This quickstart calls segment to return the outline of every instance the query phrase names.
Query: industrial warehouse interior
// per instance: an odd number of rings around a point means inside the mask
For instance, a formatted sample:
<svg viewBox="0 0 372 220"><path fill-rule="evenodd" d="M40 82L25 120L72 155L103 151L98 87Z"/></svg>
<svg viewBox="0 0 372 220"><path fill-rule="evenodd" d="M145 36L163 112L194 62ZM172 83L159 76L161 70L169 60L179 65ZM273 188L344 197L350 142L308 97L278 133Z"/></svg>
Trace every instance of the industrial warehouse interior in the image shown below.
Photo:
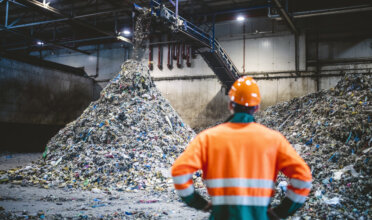
<svg viewBox="0 0 372 220"><path fill-rule="evenodd" d="M0 219L294 219L372 219L372 2L368 0L162 0L0 0Z"/></svg>

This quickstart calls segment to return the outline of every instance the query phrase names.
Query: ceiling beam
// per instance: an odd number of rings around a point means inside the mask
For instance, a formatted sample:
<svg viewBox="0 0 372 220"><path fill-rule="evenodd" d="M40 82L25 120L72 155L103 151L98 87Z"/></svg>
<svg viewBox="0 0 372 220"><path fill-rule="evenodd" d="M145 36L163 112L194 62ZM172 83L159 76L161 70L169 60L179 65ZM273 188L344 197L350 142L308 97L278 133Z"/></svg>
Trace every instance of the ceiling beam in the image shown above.
<svg viewBox="0 0 372 220"><path fill-rule="evenodd" d="M0 28L2 28L6 31L15 35L21 36L25 38L27 41L36 42L40 41L41 42L46 45L50 45L58 47L63 48L70 50L88 55L92 54L86 51L82 50L81 50L77 48L66 46L55 42L51 42L44 39L38 38L29 37L25 35L24 34L14 30L10 30L5 27L1 25L0 24ZM3 48L6 50L13 50L15 49L9 48Z"/></svg>
<svg viewBox="0 0 372 220"><path fill-rule="evenodd" d="M128 7L126 8L130 9L134 6L132 5L134 4L128 3L125 1L121 1L121 3L125 3L124 5L119 3L117 0L104 0L116 8ZM129 11L127 11L127 15L130 16L131 16L131 10Z"/></svg>
<svg viewBox="0 0 372 220"><path fill-rule="evenodd" d="M299 34L298 30L295 26L293 21L292 20L289 16L288 14L279 1L280 0L274 0L275 3L279 9L280 10L280 14L287 23L294 34L297 35Z"/></svg>
<svg viewBox="0 0 372 220"><path fill-rule="evenodd" d="M23 24L17 25L10 26L12 25L7 26L8 29L15 29L28 27L40 25L53 23L62 22L73 20L81 18L85 18L89 17L98 16L119 12L128 11L125 9L120 9L116 10L113 10L105 11L94 13L82 15L80 15L68 18L62 18L51 20L41 21Z"/></svg>
<svg viewBox="0 0 372 220"><path fill-rule="evenodd" d="M116 33L109 31L104 30L99 28L95 26L77 19L71 20L68 18L70 18L71 17L65 15L57 9L54 8L50 6L44 4L35 0L17 0L18 2L36 10L50 17L57 18L65 18L69 19L69 20L65 21L67 23L72 26L78 26L95 31L95 32L108 36L115 36L116 38ZM128 39L123 37L122 40L128 42L126 43L130 43L132 42Z"/></svg>

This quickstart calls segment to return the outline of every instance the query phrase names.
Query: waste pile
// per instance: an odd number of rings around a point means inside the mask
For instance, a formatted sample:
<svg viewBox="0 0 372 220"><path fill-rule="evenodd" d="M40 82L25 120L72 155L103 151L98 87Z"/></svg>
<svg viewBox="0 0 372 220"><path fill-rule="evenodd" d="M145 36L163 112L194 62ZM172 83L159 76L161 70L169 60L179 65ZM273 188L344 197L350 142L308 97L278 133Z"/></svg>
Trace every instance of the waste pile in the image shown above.
<svg viewBox="0 0 372 220"><path fill-rule="evenodd" d="M169 103L156 88L150 76L148 68L141 63L150 24L150 17L149 10L143 8L136 17L135 32L133 37L134 45L133 57L137 60L129 60L123 64L119 73L102 91L99 100L91 103L81 116L61 130L49 142L41 160L34 164L23 168L6 171L0 171L0 183L12 183L26 185L39 185L45 188L56 186L63 188L75 188L90 189L97 192L110 189L123 190L135 190L142 189L163 191L172 186L169 174L169 169L175 158L183 151L185 146L195 134L181 119Z"/></svg>
<svg viewBox="0 0 372 220"><path fill-rule="evenodd" d="M101 93L99 100L91 103L81 116L61 130L50 140L44 153L44 158L33 165L0 173L0 182L8 182L27 185L40 185L45 188L56 186L63 188L79 188L97 191L108 189L125 190L134 190L143 189L163 191L173 186L170 183L169 169L177 156L183 151L185 146L194 135L193 131L184 123L166 99L164 99L152 81L147 67L138 61L130 60L123 64L120 72Z"/></svg>
<svg viewBox="0 0 372 220"><path fill-rule="evenodd" d="M313 176L313 188L306 204L296 215L306 219L370 219L372 215L372 107L372 79L371 75L349 74L340 80L335 88L311 94L270 107L257 115L258 122L283 133L309 165ZM281 175L278 179L278 191L285 191L287 180ZM276 202L280 196L279 192Z"/></svg>

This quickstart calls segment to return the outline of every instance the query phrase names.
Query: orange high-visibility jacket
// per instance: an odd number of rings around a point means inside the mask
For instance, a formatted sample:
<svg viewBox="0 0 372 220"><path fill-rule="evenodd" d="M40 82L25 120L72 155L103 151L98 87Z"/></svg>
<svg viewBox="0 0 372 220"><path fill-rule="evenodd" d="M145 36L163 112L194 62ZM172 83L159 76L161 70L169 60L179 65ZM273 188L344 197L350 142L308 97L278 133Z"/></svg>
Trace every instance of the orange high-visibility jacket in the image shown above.
<svg viewBox="0 0 372 220"><path fill-rule="evenodd" d="M202 132L193 139L185 150L174 163L172 169L172 174L176 190L188 205L200 209L207 203L195 192L192 179L193 173L198 170L202 170L204 179L212 202L212 210L211 219L267 219L266 211L274 192L274 186L279 171L283 172L289 179L289 183L285 201L278 207L277 211L282 218L294 213L305 201L311 187L312 176L309 168L282 134L255 122L247 123L234 123L228 122L206 130Z"/></svg>

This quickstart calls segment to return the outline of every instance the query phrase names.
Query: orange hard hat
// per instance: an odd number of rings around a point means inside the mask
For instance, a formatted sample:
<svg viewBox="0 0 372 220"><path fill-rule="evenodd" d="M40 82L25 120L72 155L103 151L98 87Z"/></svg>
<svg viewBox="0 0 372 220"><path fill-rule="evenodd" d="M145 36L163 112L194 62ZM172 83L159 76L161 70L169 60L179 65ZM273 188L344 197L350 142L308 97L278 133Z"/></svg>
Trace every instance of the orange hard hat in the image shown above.
<svg viewBox="0 0 372 220"><path fill-rule="evenodd" d="M258 86L256 82L252 77L244 76L235 81L231 88L230 89L229 93L229 97L231 101L243 106L249 107L254 106L256 106L260 104L260 99L261 99L259 90Z"/></svg>

